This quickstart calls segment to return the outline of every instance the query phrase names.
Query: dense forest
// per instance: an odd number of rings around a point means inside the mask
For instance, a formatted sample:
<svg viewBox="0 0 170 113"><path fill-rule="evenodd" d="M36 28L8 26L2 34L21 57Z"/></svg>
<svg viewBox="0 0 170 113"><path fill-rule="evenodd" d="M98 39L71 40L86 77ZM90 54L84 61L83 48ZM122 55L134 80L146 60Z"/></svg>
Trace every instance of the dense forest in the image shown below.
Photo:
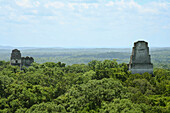
<svg viewBox="0 0 170 113"><path fill-rule="evenodd" d="M9 62L4 61L0 61L0 113L51 113L58 112L62 113L69 112L77 113L79 112L84 113L88 112L93 113L136 113L170 113L170 68L168 64L165 68L154 68L154 75L147 73L141 74L131 74L128 70L127 64L123 63L119 63L115 60L105 60L101 61L93 60L85 64L79 64L67 65L64 63L59 62L55 63L53 62L37 63L33 63L33 65L28 68L24 67L22 71L19 67L10 65Z"/></svg>

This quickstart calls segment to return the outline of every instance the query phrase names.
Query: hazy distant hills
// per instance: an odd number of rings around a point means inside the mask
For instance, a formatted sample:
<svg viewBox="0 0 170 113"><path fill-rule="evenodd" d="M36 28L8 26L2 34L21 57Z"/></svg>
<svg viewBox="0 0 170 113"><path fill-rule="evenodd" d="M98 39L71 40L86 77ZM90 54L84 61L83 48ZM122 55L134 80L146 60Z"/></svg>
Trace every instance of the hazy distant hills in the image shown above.
<svg viewBox="0 0 170 113"><path fill-rule="evenodd" d="M24 50L35 50L33 51L39 50L43 50L43 51L47 50L51 50L52 51L57 49L58 51L58 49L67 50L84 50L82 51L87 50L96 50L94 51L99 50L105 50L103 51L113 50L117 52L130 52L131 48L71 48L57 47L21 47L7 46L0 46L1 51L2 49L9 50L15 49ZM150 46L150 50L153 51L157 50L155 51L162 50L169 50L170 48L170 47L153 47L151 48Z"/></svg>
<svg viewBox="0 0 170 113"><path fill-rule="evenodd" d="M24 56L30 56L34 57L35 61L35 62L39 63L50 62L60 62L58 61L65 63L69 65L74 64L87 63L91 61L92 60L102 60L100 61L107 59L111 60L112 59L117 59L118 62L121 63L123 62L128 63L130 59L131 51L132 53L132 48L68 48L54 47L50 48L32 47L18 47L4 46L0 46L0 60L10 61L9 60L12 49L19 49L21 52L23 57ZM165 48L157 47L153 48L150 48L150 52L152 60L153 63L166 64L170 64L170 47L163 47Z"/></svg>
<svg viewBox="0 0 170 113"><path fill-rule="evenodd" d="M15 49L22 49L20 50L27 49L38 49L35 47L18 47L6 46L0 46L0 49L4 49L8 50Z"/></svg>
<svg viewBox="0 0 170 113"><path fill-rule="evenodd" d="M20 47L6 46L0 46L0 49L12 50L13 49L25 50L32 49L62 49L62 47L48 47L50 48L46 47Z"/></svg>

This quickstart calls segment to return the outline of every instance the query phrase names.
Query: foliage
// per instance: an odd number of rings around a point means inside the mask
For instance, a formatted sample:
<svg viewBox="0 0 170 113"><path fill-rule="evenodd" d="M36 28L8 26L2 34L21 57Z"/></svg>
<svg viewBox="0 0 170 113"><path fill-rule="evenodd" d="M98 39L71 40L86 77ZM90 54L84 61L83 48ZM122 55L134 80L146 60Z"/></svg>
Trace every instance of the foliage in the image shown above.
<svg viewBox="0 0 170 113"><path fill-rule="evenodd" d="M29 68L23 67L23 70L20 70L20 67L10 65L9 62L0 61L0 112L5 113L46 113L59 112L63 113L68 112L89 112L93 113L97 112L102 113L115 113L120 112L125 113L143 113L170 113L170 69L154 68L154 76L148 73L141 74L131 74L128 70L127 64L123 63L119 64L116 60L108 60L100 61L94 60L89 62L86 64L79 64L67 65L64 63L59 62L57 63L51 62L41 63L43 64L33 63Z"/></svg>

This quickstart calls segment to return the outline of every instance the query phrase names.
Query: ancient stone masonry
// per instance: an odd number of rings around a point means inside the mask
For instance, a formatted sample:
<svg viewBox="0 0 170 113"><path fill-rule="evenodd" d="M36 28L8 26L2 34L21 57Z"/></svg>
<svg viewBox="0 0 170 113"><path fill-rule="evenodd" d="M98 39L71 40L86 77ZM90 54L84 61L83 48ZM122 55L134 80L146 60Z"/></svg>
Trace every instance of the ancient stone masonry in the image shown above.
<svg viewBox="0 0 170 113"><path fill-rule="evenodd" d="M13 50L12 51L10 61L11 65L18 66L22 65L21 64L21 54L19 50L15 49Z"/></svg>
<svg viewBox="0 0 170 113"><path fill-rule="evenodd" d="M34 61L35 60L31 57L27 57L29 56L25 57L22 57L21 60L22 61L21 64L22 66L26 66L27 67L31 65Z"/></svg>
<svg viewBox="0 0 170 113"><path fill-rule="evenodd" d="M142 74L146 72L151 73L149 74L153 74L153 64L151 63L151 59L149 54L149 50L148 43L144 41L137 41L139 42L135 42L134 45L132 52L131 59L130 57L129 69L132 73L133 74L137 73Z"/></svg>
<svg viewBox="0 0 170 113"><path fill-rule="evenodd" d="M31 57L26 56L28 57L21 57L21 54L19 50L17 49L13 49L15 50L12 50L10 61L10 64L14 66L18 66L22 67L24 66L28 67L31 66L31 65L34 61L35 60Z"/></svg>

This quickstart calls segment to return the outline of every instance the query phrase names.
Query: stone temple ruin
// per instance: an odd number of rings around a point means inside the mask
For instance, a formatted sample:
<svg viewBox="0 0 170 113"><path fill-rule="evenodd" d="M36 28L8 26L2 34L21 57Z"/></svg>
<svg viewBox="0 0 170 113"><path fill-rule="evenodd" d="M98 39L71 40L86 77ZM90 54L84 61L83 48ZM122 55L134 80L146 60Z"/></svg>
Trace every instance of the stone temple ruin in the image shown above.
<svg viewBox="0 0 170 113"><path fill-rule="evenodd" d="M35 60L31 57L26 56L28 57L21 57L21 54L19 50L17 49L13 49L15 50L12 50L10 61L10 64L14 66L18 66L21 67L26 66L27 67L31 66L31 65L34 61Z"/></svg>
<svg viewBox="0 0 170 113"><path fill-rule="evenodd" d="M149 50L148 43L144 41L137 41L139 42L135 42L134 45L132 52L132 53L129 64L129 69L132 73L133 74L137 73L142 74L146 72L151 73L149 74L153 74L153 64L151 63L151 59L149 54Z"/></svg>
<svg viewBox="0 0 170 113"><path fill-rule="evenodd" d="M149 54L149 50L148 43L144 41L137 41L139 42L135 42L134 45L132 52L132 54L130 58L130 61L128 65L129 67L129 71L133 72L131 73L133 74L137 73L142 74L146 72L147 72L153 75L153 64L151 63L151 59ZM11 55L10 64L14 66L20 66L22 70L23 65L24 66L29 67L34 61L35 60L31 57L21 57L21 54L19 50L17 49L13 49Z"/></svg>

